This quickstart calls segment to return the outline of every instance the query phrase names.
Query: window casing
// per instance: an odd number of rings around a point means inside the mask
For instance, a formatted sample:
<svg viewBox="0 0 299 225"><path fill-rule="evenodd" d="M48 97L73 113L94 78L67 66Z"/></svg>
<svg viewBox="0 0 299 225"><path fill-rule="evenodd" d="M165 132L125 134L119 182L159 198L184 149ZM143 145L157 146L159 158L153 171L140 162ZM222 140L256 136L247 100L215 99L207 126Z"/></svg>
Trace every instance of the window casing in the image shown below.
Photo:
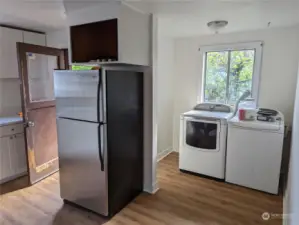
<svg viewBox="0 0 299 225"><path fill-rule="evenodd" d="M258 105L259 86L261 66L262 54L262 42L252 42L246 43L211 46L206 46L199 48L202 55L203 63L203 68L202 75L203 73L202 85L201 102L218 102L233 105L245 90L249 89L252 93L251 96L255 101L255 105Z"/></svg>

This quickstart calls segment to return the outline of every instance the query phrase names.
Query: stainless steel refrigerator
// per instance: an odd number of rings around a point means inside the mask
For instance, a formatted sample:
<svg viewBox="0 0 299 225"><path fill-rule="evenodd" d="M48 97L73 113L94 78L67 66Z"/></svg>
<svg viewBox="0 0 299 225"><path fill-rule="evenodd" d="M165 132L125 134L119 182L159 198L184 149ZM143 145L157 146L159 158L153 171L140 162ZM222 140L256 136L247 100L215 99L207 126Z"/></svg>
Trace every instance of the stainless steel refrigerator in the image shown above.
<svg viewBox="0 0 299 225"><path fill-rule="evenodd" d="M132 67L104 67L99 70L83 71L54 71L54 85L56 101L58 142L60 173L60 185L61 197L65 200L105 216L112 216L120 210L140 193L143 188L143 73Z"/></svg>

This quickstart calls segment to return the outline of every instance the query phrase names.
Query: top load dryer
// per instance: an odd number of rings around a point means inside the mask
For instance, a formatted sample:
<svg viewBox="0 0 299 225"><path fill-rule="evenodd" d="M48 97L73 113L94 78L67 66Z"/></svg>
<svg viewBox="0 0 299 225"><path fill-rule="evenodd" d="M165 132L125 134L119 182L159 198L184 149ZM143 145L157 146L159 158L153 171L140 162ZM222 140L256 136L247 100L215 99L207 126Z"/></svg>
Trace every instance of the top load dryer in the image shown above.
<svg viewBox="0 0 299 225"><path fill-rule="evenodd" d="M225 104L203 103L195 106L193 110L186 112L181 115L180 132L180 145L179 168L183 171L187 171L220 179L224 179L225 169L226 142L227 136L227 121L232 117L233 113L231 107Z"/></svg>

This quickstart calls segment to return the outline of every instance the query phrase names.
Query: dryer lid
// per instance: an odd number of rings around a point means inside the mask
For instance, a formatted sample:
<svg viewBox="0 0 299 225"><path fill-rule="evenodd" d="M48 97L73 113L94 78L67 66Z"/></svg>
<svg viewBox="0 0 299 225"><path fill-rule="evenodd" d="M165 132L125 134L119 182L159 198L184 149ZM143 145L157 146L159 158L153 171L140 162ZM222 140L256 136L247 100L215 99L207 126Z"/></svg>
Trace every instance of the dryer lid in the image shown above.
<svg viewBox="0 0 299 225"><path fill-rule="evenodd" d="M182 114L183 116L188 117L192 117L200 119L204 119L217 120L225 121L225 122L232 117L233 113L220 112L202 111L195 110L191 110L191 111L186 112Z"/></svg>

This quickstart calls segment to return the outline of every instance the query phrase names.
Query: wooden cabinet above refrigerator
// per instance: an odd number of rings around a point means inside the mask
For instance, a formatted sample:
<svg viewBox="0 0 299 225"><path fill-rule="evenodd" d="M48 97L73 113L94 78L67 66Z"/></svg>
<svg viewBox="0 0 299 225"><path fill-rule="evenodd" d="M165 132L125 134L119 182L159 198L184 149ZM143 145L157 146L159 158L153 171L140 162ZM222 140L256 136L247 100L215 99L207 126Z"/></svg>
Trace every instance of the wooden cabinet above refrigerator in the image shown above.
<svg viewBox="0 0 299 225"><path fill-rule="evenodd" d="M120 3L110 4L100 3L99 6L87 9L83 11L81 9L79 14L72 14L69 18L71 26L70 27L70 55L72 63L86 63L99 61L104 62L110 61L122 63L141 65L150 65L151 20L150 15L142 13Z"/></svg>

